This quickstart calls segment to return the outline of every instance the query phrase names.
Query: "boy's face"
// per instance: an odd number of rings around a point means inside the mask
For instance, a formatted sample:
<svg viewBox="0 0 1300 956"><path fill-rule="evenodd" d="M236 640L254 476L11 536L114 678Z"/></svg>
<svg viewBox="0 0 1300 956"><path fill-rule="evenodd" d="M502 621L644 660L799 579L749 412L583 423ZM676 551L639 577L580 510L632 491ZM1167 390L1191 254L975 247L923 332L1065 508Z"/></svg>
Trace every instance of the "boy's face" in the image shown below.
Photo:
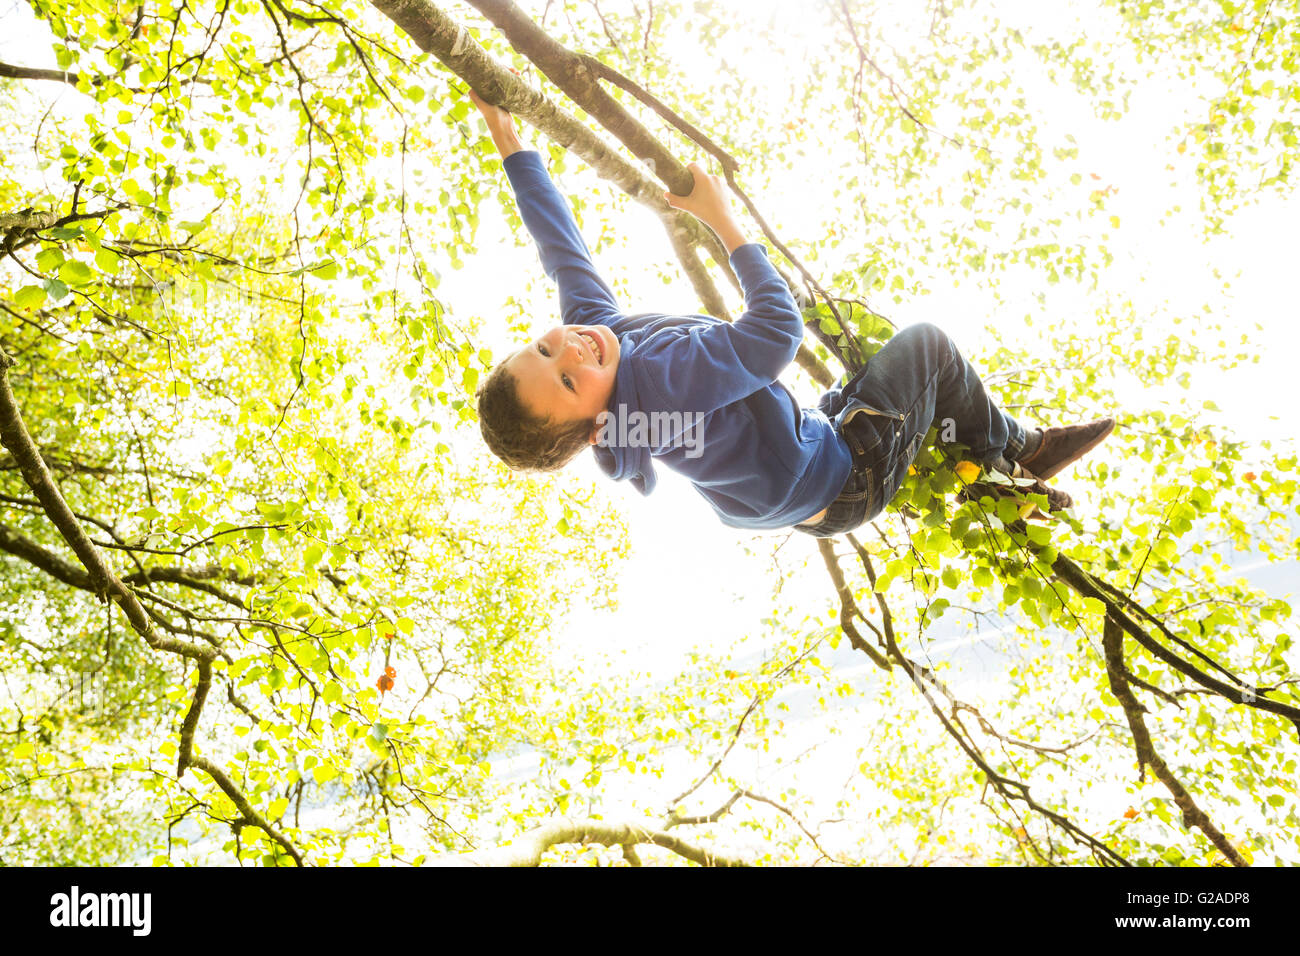
<svg viewBox="0 0 1300 956"><path fill-rule="evenodd" d="M607 408L613 392L620 351L618 339L606 326L567 325L555 327L507 360L506 366L516 380L520 401L534 413L560 423L594 419ZM591 442L596 442L599 432L599 426L593 428Z"/></svg>

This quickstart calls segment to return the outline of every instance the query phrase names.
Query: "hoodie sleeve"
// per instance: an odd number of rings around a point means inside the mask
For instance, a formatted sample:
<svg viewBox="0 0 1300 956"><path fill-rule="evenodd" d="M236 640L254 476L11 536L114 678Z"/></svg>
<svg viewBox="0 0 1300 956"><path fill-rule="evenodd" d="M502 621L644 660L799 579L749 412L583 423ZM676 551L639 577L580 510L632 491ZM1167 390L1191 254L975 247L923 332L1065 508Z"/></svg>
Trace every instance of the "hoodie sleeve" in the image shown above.
<svg viewBox="0 0 1300 956"><path fill-rule="evenodd" d="M729 257L744 292L746 310L734 323L716 322L686 327L670 335L654 336L654 345L642 354L641 380L659 393L654 400L661 408L706 414L771 385L793 360L803 339L803 320L788 286L772 265L763 244L749 243L737 247Z"/></svg>
<svg viewBox="0 0 1300 956"><path fill-rule="evenodd" d="M503 165L517 200L521 217L537 246L544 270L558 285L563 324L608 325L617 335L623 314L611 290L596 270L567 202L554 185L537 150L521 150L505 158Z"/></svg>

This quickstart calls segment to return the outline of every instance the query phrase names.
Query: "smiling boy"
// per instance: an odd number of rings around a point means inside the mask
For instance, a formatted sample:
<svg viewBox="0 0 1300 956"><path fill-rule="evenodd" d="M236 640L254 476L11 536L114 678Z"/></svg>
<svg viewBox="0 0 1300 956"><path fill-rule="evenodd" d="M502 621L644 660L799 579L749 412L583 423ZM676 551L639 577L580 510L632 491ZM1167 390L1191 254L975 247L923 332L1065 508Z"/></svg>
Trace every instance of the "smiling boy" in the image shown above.
<svg viewBox="0 0 1300 956"><path fill-rule="evenodd" d="M1043 431L1024 427L1000 410L950 340L936 327L922 323L899 331L846 385L827 391L815 409L804 409L778 378L792 361L803 339L803 320L788 287L759 243L749 241L730 208L726 183L691 163L695 186L689 197L664 193L669 205L690 212L714 230L725 246L745 298L746 311L732 324L706 315L625 314L596 269L566 203L550 179L536 151L523 149L510 114L470 93L487 124L546 272L558 283L562 323L511 355L487 376L478 395L481 431L490 449L515 470L555 471L590 446L602 471L648 494L656 487L655 461L683 474L729 526L754 529L795 528L820 538L848 531L882 511L898 488L934 419L952 420L957 439L983 464L1031 480L1028 490L1047 495L1052 511L1070 506L1069 496L1044 484L1015 461L1034 461L1042 474L1054 474L1105 438L1114 420Z"/></svg>

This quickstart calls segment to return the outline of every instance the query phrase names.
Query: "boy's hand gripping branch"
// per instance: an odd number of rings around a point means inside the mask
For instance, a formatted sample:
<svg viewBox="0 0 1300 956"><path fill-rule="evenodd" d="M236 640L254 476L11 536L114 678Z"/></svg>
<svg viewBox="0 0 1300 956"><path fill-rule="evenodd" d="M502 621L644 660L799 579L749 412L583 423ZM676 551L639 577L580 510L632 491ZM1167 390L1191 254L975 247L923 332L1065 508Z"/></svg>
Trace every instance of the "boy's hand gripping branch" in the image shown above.
<svg viewBox="0 0 1300 956"><path fill-rule="evenodd" d="M469 95L472 101L482 114L492 139L503 159L524 148L519 139L512 114L500 107L486 101L471 89Z"/></svg>
<svg viewBox="0 0 1300 956"><path fill-rule="evenodd" d="M746 244L747 240L730 206L730 189L721 177L709 174L697 163L692 163L687 166L694 176L694 186L691 193L684 197L668 192L663 193L665 200L671 206L691 213L711 228L723 242L729 255L741 245Z"/></svg>

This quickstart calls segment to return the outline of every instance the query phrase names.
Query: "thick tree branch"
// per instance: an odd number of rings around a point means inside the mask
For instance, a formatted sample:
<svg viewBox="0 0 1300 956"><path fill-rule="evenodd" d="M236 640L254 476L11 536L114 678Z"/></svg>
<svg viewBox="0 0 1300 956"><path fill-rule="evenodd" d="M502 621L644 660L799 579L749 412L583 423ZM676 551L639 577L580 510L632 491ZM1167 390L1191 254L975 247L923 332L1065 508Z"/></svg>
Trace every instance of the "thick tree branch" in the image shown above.
<svg viewBox="0 0 1300 956"><path fill-rule="evenodd" d="M42 80L46 80L63 82L76 86L80 78L78 74L66 71L27 67L5 63L0 63L0 78Z"/></svg>
<svg viewBox="0 0 1300 956"><path fill-rule="evenodd" d="M87 591L95 592L94 582L84 568L71 562L27 537L3 525L0 525L0 550L18 557L62 583Z"/></svg>
<svg viewBox="0 0 1300 956"><path fill-rule="evenodd" d="M432 858L425 864L433 866L488 866L521 867L538 866L545 851L556 845L597 843L607 846L631 847L649 845L661 847L702 866L736 867L749 865L741 859L717 854L663 831L655 830L632 823L611 823L606 821L562 818L550 821L530 831L514 842L505 846L460 854L447 854Z"/></svg>
<svg viewBox="0 0 1300 956"><path fill-rule="evenodd" d="M677 195L688 195L695 185L692 173L637 120L601 87L587 59L570 51L539 27L510 0L467 0L499 28L513 47L526 56L561 90L622 143Z"/></svg>
<svg viewBox="0 0 1300 956"><path fill-rule="evenodd" d="M147 613L133 592L113 573L86 534L64 499L25 426L9 383L8 372L14 361L0 347L0 441L16 461L24 478L48 517L83 564L89 575L91 589L103 599L111 599L120 606L133 628L155 649L169 651L198 660L210 661L217 653L216 649L160 634L151 625Z"/></svg>
<svg viewBox="0 0 1300 956"><path fill-rule="evenodd" d="M528 86L517 76L498 62L470 37L466 28L429 0L371 0L374 7L387 16L423 50L433 55L486 99L524 120L582 159L602 177L613 183L634 199L662 215L673 211L663 199L661 190L630 163L620 157L577 119Z"/></svg>
<svg viewBox="0 0 1300 956"><path fill-rule="evenodd" d="M1197 827L1206 835L1217 849L1236 866L1243 867L1248 865L1237 850L1195 802L1188 791L1174 775L1156 751L1142 715L1144 710L1128 686L1123 659L1123 630L1116 618L1107 615L1103 630L1103 645L1105 654L1108 680L1112 691L1119 700L1129 723L1140 769L1148 765L1160 781L1171 793L1182 812L1184 827Z"/></svg>
<svg viewBox="0 0 1300 956"><path fill-rule="evenodd" d="M1157 658L1202 686L1231 701L1286 717L1291 721L1300 736L1300 708L1270 699L1239 681L1235 688L1203 672L1159 643L1143 628L1127 615L1110 593L1109 587L1101 585L1073 561L1060 554L1053 564L1053 571L1080 595L1097 599L1106 605L1108 618L1113 618L1119 627Z"/></svg>
<svg viewBox="0 0 1300 956"><path fill-rule="evenodd" d="M298 866L304 866L305 862L301 853L293 844L254 809L242 792L230 779L223 770L204 757L190 757L188 765L207 773L228 796L242 815L240 824L255 826L263 831L285 850Z"/></svg>

